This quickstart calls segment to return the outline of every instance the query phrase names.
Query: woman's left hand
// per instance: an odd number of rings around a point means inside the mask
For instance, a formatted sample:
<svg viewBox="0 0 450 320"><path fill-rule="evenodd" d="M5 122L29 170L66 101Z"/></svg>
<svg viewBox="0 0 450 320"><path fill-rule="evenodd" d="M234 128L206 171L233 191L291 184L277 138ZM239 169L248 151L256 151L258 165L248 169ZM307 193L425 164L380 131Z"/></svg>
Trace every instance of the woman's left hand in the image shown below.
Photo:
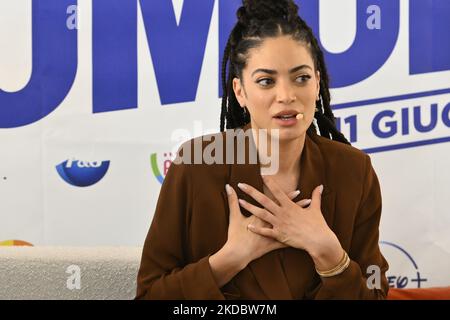
<svg viewBox="0 0 450 320"><path fill-rule="evenodd" d="M239 201L242 206L254 215L272 225L272 228L268 227L264 227L248 226L249 230L255 233L278 240L280 242L292 247L306 250L312 256L320 257L341 248L339 241L334 233L327 224L321 212L321 196L323 189L322 185L315 188L313 192L310 206L305 208L300 205L306 201L293 202L283 191L271 176L263 176L264 183L274 196L279 203L276 203L255 188L249 185L240 183L238 187L262 205L265 208L260 208L249 203L241 199Z"/></svg>

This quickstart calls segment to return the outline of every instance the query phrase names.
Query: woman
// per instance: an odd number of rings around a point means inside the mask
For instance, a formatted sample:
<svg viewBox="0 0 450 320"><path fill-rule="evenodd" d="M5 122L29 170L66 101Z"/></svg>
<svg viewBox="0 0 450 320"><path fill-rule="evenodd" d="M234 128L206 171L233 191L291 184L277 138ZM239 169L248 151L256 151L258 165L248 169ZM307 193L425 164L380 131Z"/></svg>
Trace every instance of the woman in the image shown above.
<svg viewBox="0 0 450 320"><path fill-rule="evenodd" d="M378 180L367 155L351 146L342 134L336 129L330 103L327 71L321 50L311 30L298 15L298 7L290 0L245 0L237 12L238 21L231 33L225 51L222 67L222 82L224 90L220 128L222 133L208 137L200 137L183 145L175 162L170 168L163 184L150 230L145 242L137 285L137 298L164 299L382 299L387 295L388 285L385 275L388 266L378 247L378 230L381 213L381 194ZM194 151L199 142L204 152L209 146L209 141L222 139L236 151L243 136L228 137L224 132L225 120L228 129L253 129L249 139L244 141L246 156L244 163L191 164L180 159ZM278 171L262 177L262 145L256 133L262 131L277 140ZM258 163L248 163L249 151L257 149ZM317 121L321 136L316 134L313 118ZM228 80L225 73L229 61Z"/></svg>

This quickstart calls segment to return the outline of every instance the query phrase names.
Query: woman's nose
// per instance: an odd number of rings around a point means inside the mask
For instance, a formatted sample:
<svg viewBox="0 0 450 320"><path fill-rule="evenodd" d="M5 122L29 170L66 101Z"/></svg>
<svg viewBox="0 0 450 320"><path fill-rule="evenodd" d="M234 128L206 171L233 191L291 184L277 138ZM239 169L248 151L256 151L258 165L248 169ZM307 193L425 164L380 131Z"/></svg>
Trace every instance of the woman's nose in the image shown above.
<svg viewBox="0 0 450 320"><path fill-rule="evenodd" d="M295 101L296 97L295 92L289 84L279 84L279 87L277 91L277 101L278 103L289 104Z"/></svg>

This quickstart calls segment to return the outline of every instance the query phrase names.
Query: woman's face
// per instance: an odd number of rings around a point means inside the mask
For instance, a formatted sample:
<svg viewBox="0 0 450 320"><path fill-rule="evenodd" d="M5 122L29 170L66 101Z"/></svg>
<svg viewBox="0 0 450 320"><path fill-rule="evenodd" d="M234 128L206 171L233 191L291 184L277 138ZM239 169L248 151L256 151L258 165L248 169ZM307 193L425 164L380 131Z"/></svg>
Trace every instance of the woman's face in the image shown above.
<svg viewBox="0 0 450 320"><path fill-rule="evenodd" d="M233 89L240 106L246 106L250 114L252 129L279 129L280 140L289 140L298 138L305 134L314 119L315 102L318 98L320 87L320 73L315 71L313 59L305 45L294 40L289 36L281 36L265 39L260 47L249 50L247 64L243 71L242 79L233 78ZM287 116L282 120L279 113L283 113ZM300 112L303 116L297 116Z"/></svg>

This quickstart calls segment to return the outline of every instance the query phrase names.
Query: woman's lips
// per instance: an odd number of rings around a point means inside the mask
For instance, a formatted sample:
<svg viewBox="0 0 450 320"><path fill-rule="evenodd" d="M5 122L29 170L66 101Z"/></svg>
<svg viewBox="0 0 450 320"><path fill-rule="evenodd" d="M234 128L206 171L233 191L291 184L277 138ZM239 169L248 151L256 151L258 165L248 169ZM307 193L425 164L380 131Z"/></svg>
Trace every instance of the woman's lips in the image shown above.
<svg viewBox="0 0 450 320"><path fill-rule="evenodd" d="M304 118L304 117L303 113L298 113L298 114L294 116L294 115L287 117L275 117L273 118L275 121L279 126L287 127L296 125L298 121Z"/></svg>
<svg viewBox="0 0 450 320"><path fill-rule="evenodd" d="M297 124L298 120L297 118L292 116L293 117L287 118L283 118L275 117L273 118L278 125L281 126L286 127L293 126Z"/></svg>

